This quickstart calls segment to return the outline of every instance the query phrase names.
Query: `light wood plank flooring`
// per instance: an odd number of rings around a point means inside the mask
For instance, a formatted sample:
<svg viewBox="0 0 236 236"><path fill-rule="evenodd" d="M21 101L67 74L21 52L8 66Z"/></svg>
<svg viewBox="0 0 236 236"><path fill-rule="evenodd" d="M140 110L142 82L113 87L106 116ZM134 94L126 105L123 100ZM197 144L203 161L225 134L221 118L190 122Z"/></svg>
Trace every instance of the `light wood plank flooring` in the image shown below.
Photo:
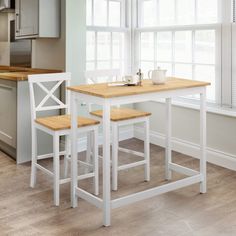
<svg viewBox="0 0 236 236"><path fill-rule="evenodd" d="M102 214L100 210L82 200L79 201L79 207L75 209L70 208L69 183L61 187L61 203L60 207L54 207L52 199L52 183L45 175L38 171L38 180L37 187L33 190L29 188L30 164L16 166L14 161L4 154L0 152L0 236L9 235L25 236L32 235L69 235L82 236L86 235L97 236L103 235L116 236L209 236L236 236L236 172L212 165L208 164L208 194L199 194L199 185L195 185L121 208L112 211L112 227L106 228L102 226ZM119 190L111 195L113 198L143 189L149 188L153 186L164 184L164 149L153 145L151 147L151 181L148 183L143 182L144 173L142 166L128 171L119 172ZM198 161L192 158L177 153L173 153L173 161L198 170ZM134 139L122 142L122 146L127 146L136 150L142 150L143 144L140 140ZM81 186L87 189L92 189L92 180L81 181ZM134 158L125 153L120 153L121 159L123 163ZM51 160L43 161L45 165L51 167ZM174 174L174 179L178 179L184 177L178 174Z"/></svg>

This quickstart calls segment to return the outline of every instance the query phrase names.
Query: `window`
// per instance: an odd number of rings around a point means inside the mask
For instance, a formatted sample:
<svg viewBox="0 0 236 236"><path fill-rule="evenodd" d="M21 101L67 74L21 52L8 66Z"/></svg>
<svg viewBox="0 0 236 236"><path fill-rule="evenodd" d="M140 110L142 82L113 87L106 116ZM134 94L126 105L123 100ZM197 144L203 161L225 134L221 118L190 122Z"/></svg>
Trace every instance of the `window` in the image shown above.
<svg viewBox="0 0 236 236"><path fill-rule="evenodd" d="M128 30L126 26L126 2L123 0L87 0L87 30L86 63L86 70L93 70L98 69L102 70L109 69L118 69L125 70L124 65L127 58L125 54L125 49L128 43L126 42L127 34Z"/></svg>
<svg viewBox="0 0 236 236"><path fill-rule="evenodd" d="M218 71L220 66L216 58L221 53L220 42L220 37L216 38L220 33L221 28L219 24L218 9L218 1L214 0L139 0L138 9L139 18L136 41L139 45L139 65L147 75L148 70L160 67L166 69L169 76L173 76L197 80L203 80L211 82L211 86L208 87L207 96L209 102L216 102L220 94L217 89L221 85L220 77L216 75L216 71Z"/></svg>
<svg viewBox="0 0 236 236"><path fill-rule="evenodd" d="M207 89L207 98L209 103L229 107L236 106L236 74L235 70L236 60L236 49L235 0L140 0L87 0L87 70L100 69L120 69L125 73L135 72L140 67L145 73L145 78L149 70L160 67L168 70L168 75L196 80L204 80L212 83ZM200 98L196 96L190 96L187 100L194 103Z"/></svg>

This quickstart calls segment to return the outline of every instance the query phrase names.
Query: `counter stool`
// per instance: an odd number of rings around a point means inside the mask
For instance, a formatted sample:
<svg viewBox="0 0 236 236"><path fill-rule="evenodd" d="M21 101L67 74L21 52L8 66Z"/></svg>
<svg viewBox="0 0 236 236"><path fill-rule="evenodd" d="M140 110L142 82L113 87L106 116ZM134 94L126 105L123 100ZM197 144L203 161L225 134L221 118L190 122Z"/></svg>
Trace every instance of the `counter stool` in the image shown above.
<svg viewBox="0 0 236 236"><path fill-rule="evenodd" d="M64 155L64 164L66 165L65 169L67 169L70 158L69 136L71 131L71 126L70 115L67 115L69 111L69 91L65 90L65 103L60 100L54 94L62 85L64 83L66 87L70 85L71 73L58 73L54 74L49 74L29 75L28 79L30 91L31 115L32 137L32 152L31 175L30 187L34 188L36 183L36 173L38 169L49 175L51 177L53 177L54 189L54 204L59 207L59 201L60 185L71 181L71 178L60 179L60 155ZM79 164L87 169L92 170L91 172L87 172L78 176L78 180L93 178L94 184L94 194L98 196L99 190L98 171L98 126L100 122L90 118L78 117L78 133L88 133L92 138L92 142L88 142L87 153L87 157L92 155L93 163L85 161L78 160ZM53 138L53 154L38 155L37 148L37 130L40 130L52 136ZM43 159L53 157L53 171L49 170L36 162ZM43 91L45 96L42 95L42 100L38 102L35 99L36 88ZM65 135L65 151L61 152L59 151L60 147L60 137ZM51 112L54 111L54 115L45 117L37 117L38 112ZM59 111L63 109L67 110L65 115L55 115L55 110ZM51 88L49 88L52 83Z"/></svg>
<svg viewBox="0 0 236 236"><path fill-rule="evenodd" d="M118 190L118 171L128 169L142 165L144 165L145 175L145 181L150 181L150 152L149 129L149 118L151 113L129 108L119 107L111 108L111 114L112 142L112 190ZM119 127L127 125L132 125L142 123L144 126L144 151L143 153L128 149L119 147ZM97 70L93 71L85 71L85 77L88 83L100 83L99 78L106 78L110 82L115 82L119 80L120 76L120 70ZM118 165L118 151L120 151L138 156L145 158L140 161L133 162L129 164ZM102 122L103 110L98 110L92 111L92 104L89 104L90 115L95 118Z"/></svg>

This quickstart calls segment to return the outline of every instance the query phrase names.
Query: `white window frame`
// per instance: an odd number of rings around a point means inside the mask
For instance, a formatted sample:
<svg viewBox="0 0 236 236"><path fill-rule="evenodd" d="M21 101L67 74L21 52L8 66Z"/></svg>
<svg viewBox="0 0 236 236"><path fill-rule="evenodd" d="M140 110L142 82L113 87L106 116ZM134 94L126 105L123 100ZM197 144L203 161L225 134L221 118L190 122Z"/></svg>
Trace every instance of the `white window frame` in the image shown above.
<svg viewBox="0 0 236 236"><path fill-rule="evenodd" d="M216 100L214 104L209 103L209 105L217 106L216 104L220 106L227 107L232 107L232 52L232 31L231 31L233 19L235 19L235 14L233 14L233 3L235 3L235 0L217 0L219 4L218 11L219 9L218 16L221 23L207 24L198 24L182 26L182 25L167 26L147 27L140 27L141 23L141 20L139 16L141 12L139 5L143 0L133 0L136 6L136 10L135 16L136 22L134 31L135 39L135 52L134 67L136 71L139 67L140 57L140 33L143 32L154 32L154 33L162 31L175 31L192 30L190 31L198 30L211 29L215 30L216 34L216 51L215 55L216 57L215 64L216 72L215 70L216 78ZM194 103L197 101L191 101L191 99L179 99L184 103ZM228 13L232 12L232 14ZM195 21L196 23L196 16ZM158 18L157 21L158 24Z"/></svg>
<svg viewBox="0 0 236 236"><path fill-rule="evenodd" d="M92 0L92 20L91 18L92 25L87 25L86 30L87 28L87 32L94 32L95 34L95 60L93 61L85 61L88 62L94 62L95 64L95 69L97 69L97 34L101 32L109 32L110 34L111 41L110 46L110 59L111 57L110 64L110 70L112 67L112 57L113 59L112 51L113 53L112 46L112 34L115 33L124 33L124 61L120 59L120 63L123 63L124 65L122 73L126 73L130 72L131 68L131 63L130 44L131 46L130 37L131 28L130 25L130 17L131 17L129 13L131 7L130 0L107 0L107 25L105 26L99 26L95 25L94 18L94 11L95 13L94 4L94 0ZM121 18L120 27L113 27L109 26L109 2L120 2L121 4L121 15L120 13Z"/></svg>

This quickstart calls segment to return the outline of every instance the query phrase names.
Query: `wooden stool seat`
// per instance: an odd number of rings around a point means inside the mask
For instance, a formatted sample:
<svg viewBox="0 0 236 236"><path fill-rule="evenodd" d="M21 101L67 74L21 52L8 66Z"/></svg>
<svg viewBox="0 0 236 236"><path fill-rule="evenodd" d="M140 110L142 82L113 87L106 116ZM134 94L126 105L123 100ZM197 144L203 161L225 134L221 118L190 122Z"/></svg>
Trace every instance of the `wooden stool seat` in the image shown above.
<svg viewBox="0 0 236 236"><path fill-rule="evenodd" d="M71 127L71 119L70 115L62 115L58 116L55 116L39 118L35 120L35 122L50 129L55 131L62 130L70 129ZM99 124L100 122L96 120L88 118L82 117L78 117L78 128L87 126Z"/></svg>
<svg viewBox="0 0 236 236"><path fill-rule="evenodd" d="M110 113L111 119L112 121L117 122L119 121L132 119L149 116L151 115L151 113L137 110L128 108L112 108L111 111L111 115ZM101 110L96 110L98 111L94 111L90 112L90 114L98 117L102 118L103 114L103 111Z"/></svg>

